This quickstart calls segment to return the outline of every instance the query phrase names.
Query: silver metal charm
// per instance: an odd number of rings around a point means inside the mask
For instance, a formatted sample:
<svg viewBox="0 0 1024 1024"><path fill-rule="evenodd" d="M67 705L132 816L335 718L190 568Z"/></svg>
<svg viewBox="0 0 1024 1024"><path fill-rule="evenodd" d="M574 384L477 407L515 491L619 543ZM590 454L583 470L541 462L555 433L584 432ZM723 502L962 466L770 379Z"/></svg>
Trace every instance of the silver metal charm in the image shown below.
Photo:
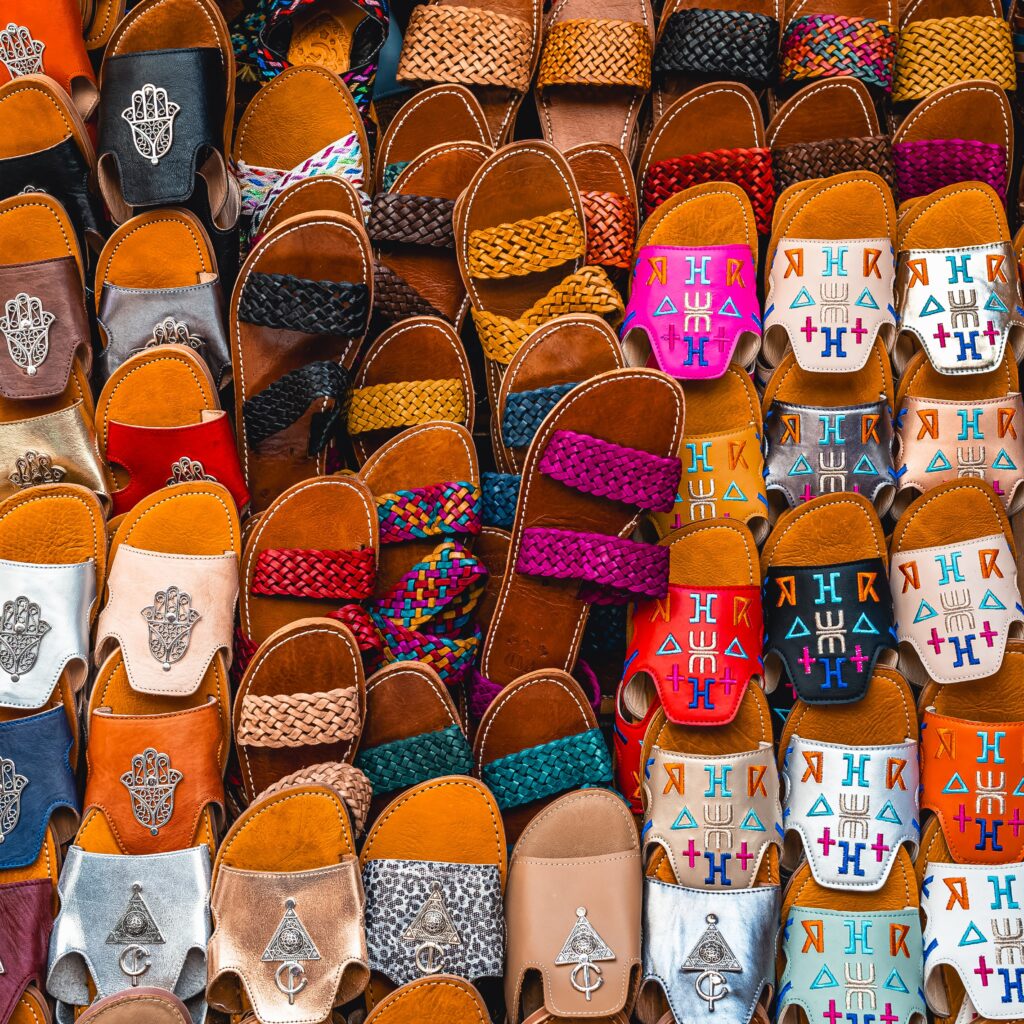
<svg viewBox="0 0 1024 1024"><path fill-rule="evenodd" d="M6 601L0 613L0 668L9 674L12 682L18 682L22 674L30 672L36 664L42 639L50 630L50 625L42 619L40 606L22 594L15 599Z"/></svg>
<svg viewBox="0 0 1024 1024"><path fill-rule="evenodd" d="M688 956L681 969L685 972L700 972L693 983L698 996L707 1003L709 1012L714 1012L714 1003L728 995L730 989L723 972L742 973L743 968L717 927L718 916L710 912L705 919L708 926Z"/></svg>
<svg viewBox="0 0 1024 1024"><path fill-rule="evenodd" d="M131 126L133 143L139 155L155 166L170 149L173 142L173 125L174 119L181 107L169 99L167 89L148 83L132 93L131 105L123 110L121 117Z"/></svg>
<svg viewBox="0 0 1024 1024"><path fill-rule="evenodd" d="M143 943L156 944L164 944L165 940L142 895L143 886L137 882L132 884L132 891L125 909L105 941L109 945L130 946Z"/></svg>
<svg viewBox="0 0 1024 1024"><path fill-rule="evenodd" d="M122 774L120 780L130 793L132 813L136 820L154 836L170 821L174 811L174 795L176 787L183 778L183 773L171 766L170 757L150 747L132 757L132 769Z"/></svg>
<svg viewBox="0 0 1024 1024"><path fill-rule="evenodd" d="M6 300L4 317L0 319L0 331L4 334L12 361L29 376L34 376L48 355L50 327L56 319L54 315L44 310L40 299L21 291L12 299Z"/></svg>
<svg viewBox="0 0 1024 1024"><path fill-rule="evenodd" d="M149 969L152 965L149 950L141 945L133 944L125 948L118 959L118 966L125 975L130 978L132 987L137 987L140 979Z"/></svg>
<svg viewBox="0 0 1024 1024"><path fill-rule="evenodd" d="M574 965L569 978L573 988L585 995L587 1001L591 1001L591 995L603 985L602 972L596 961L612 961L616 959L615 954L588 920L586 908L581 906L576 909L577 918L555 961L556 966Z"/></svg>
<svg viewBox="0 0 1024 1024"><path fill-rule="evenodd" d="M22 792L29 783L28 777L18 774L14 760L0 757L0 845L16 827L20 818Z"/></svg>
<svg viewBox="0 0 1024 1024"><path fill-rule="evenodd" d="M152 656L163 664L163 671L169 671L171 666L183 658L190 644L192 628L202 616L192 608L191 595L172 585L155 594L153 605L147 607L140 612L149 625L149 646Z"/></svg>
<svg viewBox="0 0 1024 1024"><path fill-rule="evenodd" d="M203 465L200 461L184 456L171 465L171 474L165 485L170 486L182 483L203 481L216 482L216 478L207 474Z"/></svg>
<svg viewBox="0 0 1024 1024"><path fill-rule="evenodd" d="M67 469L58 465L54 465L50 455L33 450L29 450L15 460L15 469L8 478L14 487L22 489L43 484L58 483L62 481L67 474Z"/></svg>
<svg viewBox="0 0 1024 1024"><path fill-rule="evenodd" d="M280 991L288 997L289 1006L293 1004L295 998L308 984L301 961L320 960L320 953L295 911L295 901L289 898L285 903L285 912L261 958L263 962L281 962L275 974L275 983Z"/></svg>
<svg viewBox="0 0 1024 1024"><path fill-rule="evenodd" d="M176 320L172 317L168 317L154 326L152 336L145 344L144 348L151 348L166 344L181 344L196 350L201 349L205 343L201 337L192 334L186 322Z"/></svg>
<svg viewBox="0 0 1024 1024"><path fill-rule="evenodd" d="M402 934L402 941L416 945L414 956L417 967L424 975L436 974L443 970L443 964L438 961L444 954L443 946L461 945L462 940L445 902L441 884L434 880L430 886L430 893L412 921Z"/></svg>
<svg viewBox="0 0 1024 1024"><path fill-rule="evenodd" d="M45 48L45 43L33 39L28 29L11 22L0 34L0 62L6 67L12 78L30 74L38 74L43 72L43 55Z"/></svg>

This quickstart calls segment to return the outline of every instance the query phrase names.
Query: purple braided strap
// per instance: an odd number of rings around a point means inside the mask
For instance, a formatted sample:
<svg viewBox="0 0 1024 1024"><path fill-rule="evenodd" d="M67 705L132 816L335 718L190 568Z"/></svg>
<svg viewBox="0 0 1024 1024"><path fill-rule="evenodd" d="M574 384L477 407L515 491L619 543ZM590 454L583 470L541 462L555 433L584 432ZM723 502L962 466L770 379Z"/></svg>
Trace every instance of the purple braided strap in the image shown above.
<svg viewBox="0 0 1024 1024"><path fill-rule="evenodd" d="M482 718L488 707L502 691L503 687L487 678L474 668L473 673L466 679L467 704L470 716L476 719ZM573 676L580 684L595 711L600 709L602 696L598 679L587 663L581 659L577 663Z"/></svg>
<svg viewBox="0 0 1024 1024"><path fill-rule="evenodd" d="M581 581L579 596L584 601L601 604L619 604L646 598L665 598L668 588L669 548L606 535L554 528L528 527L523 533L516 569L520 573L551 578Z"/></svg>
<svg viewBox="0 0 1024 1024"><path fill-rule="evenodd" d="M948 185L969 181L980 181L991 186L1005 204L1007 156L1005 147L997 143L958 139L927 139L894 143L892 148L897 190L901 201L926 195Z"/></svg>
<svg viewBox="0 0 1024 1024"><path fill-rule="evenodd" d="M630 504L640 508L664 512L672 511L681 478L681 459L665 458L640 450L622 446L585 434L563 430L554 432L538 465L542 473L566 485L582 492Z"/></svg>

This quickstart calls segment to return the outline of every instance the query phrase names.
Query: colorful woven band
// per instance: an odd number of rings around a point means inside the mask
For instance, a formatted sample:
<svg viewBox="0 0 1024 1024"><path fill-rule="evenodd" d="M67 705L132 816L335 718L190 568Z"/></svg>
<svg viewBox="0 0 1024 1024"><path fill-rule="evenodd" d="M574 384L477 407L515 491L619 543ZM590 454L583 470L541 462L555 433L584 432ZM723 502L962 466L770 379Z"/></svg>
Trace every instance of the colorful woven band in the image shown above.
<svg viewBox="0 0 1024 1024"><path fill-rule="evenodd" d="M503 690L502 686L489 680L474 669L473 673L466 680L466 691L470 716L476 719L482 718L487 709ZM575 676L583 689L592 707L596 711L600 708L602 697L599 680L583 659L579 659L574 670ZM591 609L591 616L599 609L597 605Z"/></svg>
<svg viewBox="0 0 1024 1024"><path fill-rule="evenodd" d="M948 185L969 181L980 181L990 185L1005 203L1008 161L1005 147L997 143L958 139L924 139L894 143L892 148L897 190L901 201L929 194Z"/></svg>
<svg viewBox="0 0 1024 1024"><path fill-rule="evenodd" d="M792 81L832 77L853 77L887 92L892 91L896 38L894 27L889 22L831 14L817 14L795 18L786 26L781 44L780 79Z"/></svg>
<svg viewBox="0 0 1024 1024"><path fill-rule="evenodd" d="M541 473L579 491L649 510L665 512L671 511L678 491L682 470L681 459L661 457L645 451L619 445L585 434L560 429L552 435L539 462Z"/></svg>
<svg viewBox="0 0 1024 1024"><path fill-rule="evenodd" d="M711 80L740 80L757 88L772 85L777 77L779 24L775 18L762 14L743 11L710 10L693 8L674 12L668 19L657 43L654 62L654 72L706 76Z"/></svg>
<svg viewBox="0 0 1024 1024"><path fill-rule="evenodd" d="M238 318L244 322L273 329L289 330L309 334L359 338L366 333L369 311L369 290L366 284L325 280L311 280L283 274L252 272L246 275L238 305Z"/></svg>
<svg viewBox="0 0 1024 1024"><path fill-rule="evenodd" d="M250 592L261 596L281 596L359 601L372 596L376 571L375 555L371 548L343 551L307 549L264 549L259 553L254 570Z"/></svg>
<svg viewBox="0 0 1024 1024"><path fill-rule="evenodd" d="M510 447L524 447L529 445L541 423L562 397L576 387L576 383L565 383L523 392L508 392L502 422L502 437L505 444Z"/></svg>
<svg viewBox="0 0 1024 1024"><path fill-rule="evenodd" d="M382 187L384 191L389 191L400 174L410 165L411 161L398 161L386 165L383 172L382 179Z"/></svg>
<svg viewBox="0 0 1024 1024"><path fill-rule="evenodd" d="M514 808L567 791L587 786L610 784L612 777L611 758L600 729L593 729L513 753L482 766L481 779L488 786L502 809Z"/></svg>
<svg viewBox="0 0 1024 1024"><path fill-rule="evenodd" d="M369 779L359 768L344 762L324 762L299 769L285 776L269 786L259 794L253 802L257 802L265 798L285 791L296 786L321 785L334 790L342 799L351 814L354 831L359 834L363 831L370 808L373 793Z"/></svg>
<svg viewBox="0 0 1024 1024"><path fill-rule="evenodd" d="M481 479L482 491L481 518L484 525L510 530L513 524L521 479L520 475L511 473L484 472Z"/></svg>
<svg viewBox="0 0 1024 1024"><path fill-rule="evenodd" d="M591 191L581 191L587 240L586 259L588 264L626 269L630 266L636 238L636 211L632 200L627 196L611 192Z"/></svg>
<svg viewBox="0 0 1024 1024"><path fill-rule="evenodd" d="M472 773L473 763L472 753L466 737L459 725L454 724L446 728L360 750L354 763L368 776L376 795L390 793L442 776Z"/></svg>
<svg viewBox="0 0 1024 1024"><path fill-rule="evenodd" d="M465 388L461 379L449 379L386 383L355 389L352 393L348 416L348 429L350 434L359 434L374 430L403 428L431 421L465 422L467 413L465 402Z"/></svg>
<svg viewBox="0 0 1024 1024"><path fill-rule="evenodd" d="M472 231L469 236L467 270L470 276L479 279L502 279L545 271L586 254L586 243L584 227L573 209L564 209L540 216Z"/></svg>
<svg viewBox="0 0 1024 1024"><path fill-rule="evenodd" d="M540 91L552 86L565 85L632 87L646 91L650 88L652 48L646 25L638 22L607 19L571 19L550 25L546 32L536 85Z"/></svg>
<svg viewBox="0 0 1024 1024"><path fill-rule="evenodd" d="M895 82L892 98L894 102L914 101L927 97L940 88L957 82L975 79L989 79L1008 92L1016 89L1015 63L1012 40L1008 23L1001 18L986 16L972 16L924 20L910 23L902 30L897 54Z"/></svg>
<svg viewBox="0 0 1024 1024"><path fill-rule="evenodd" d="M775 149L772 154L776 194L793 184L812 179L858 170L868 170L880 175L890 187L894 187L894 175L889 136L872 136L849 139L833 139L817 142L801 143Z"/></svg>
<svg viewBox="0 0 1024 1024"><path fill-rule="evenodd" d="M433 316L443 319L448 319L399 274L380 260L374 260L374 314L388 324L396 323L413 316Z"/></svg>
<svg viewBox="0 0 1024 1024"><path fill-rule="evenodd" d="M374 243L388 242L444 249L454 249L454 237L452 223L453 200L443 198L382 192L376 195L372 201L367 222L367 230Z"/></svg>
<svg viewBox="0 0 1024 1024"><path fill-rule="evenodd" d="M362 726L362 717L356 688L336 688L326 692L261 695L249 693L243 696L236 732L236 742L241 745L275 749L289 748L345 742L357 736Z"/></svg>
<svg viewBox="0 0 1024 1024"><path fill-rule="evenodd" d="M644 181L643 192L644 216L648 217L666 199L694 185L711 182L728 181L739 185L751 200L759 234L767 234L770 229L775 190L771 152L764 148L724 149L682 156L657 162L649 167Z"/></svg>
<svg viewBox="0 0 1024 1024"><path fill-rule="evenodd" d="M442 535L477 534L481 526L479 515L480 489L478 485L467 482L450 482L396 492L376 497L380 529L380 541L381 545Z"/></svg>

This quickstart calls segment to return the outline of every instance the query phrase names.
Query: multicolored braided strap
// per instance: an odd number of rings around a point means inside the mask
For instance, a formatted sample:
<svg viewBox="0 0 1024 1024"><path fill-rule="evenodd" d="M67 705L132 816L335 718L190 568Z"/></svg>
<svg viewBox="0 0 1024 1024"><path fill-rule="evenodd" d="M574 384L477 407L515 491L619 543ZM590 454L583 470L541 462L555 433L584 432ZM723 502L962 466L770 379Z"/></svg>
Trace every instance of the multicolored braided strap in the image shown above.
<svg viewBox="0 0 1024 1024"><path fill-rule="evenodd" d="M889 93L893 86L893 70L896 47L895 29L891 23L873 19L853 18L835 14L817 14L794 18L785 28L781 43L780 77L784 82L833 77L853 77Z"/></svg>
<svg viewBox="0 0 1024 1024"><path fill-rule="evenodd" d="M948 185L969 181L981 181L991 186L1005 203L1008 165L1006 148L998 143L959 139L922 139L893 143L892 151L896 180L896 187L900 201L927 195Z"/></svg>
<svg viewBox="0 0 1024 1024"><path fill-rule="evenodd" d="M636 211L632 200L627 196L611 192L593 191L580 191L586 228L586 259L588 264L606 267L624 269L629 268L636 237Z"/></svg>
<svg viewBox="0 0 1024 1024"><path fill-rule="evenodd" d="M371 548L359 550L277 549L264 549L258 554L250 589L251 593L262 596L283 596L333 600L360 601L372 596L376 571L375 556Z"/></svg>
<svg viewBox="0 0 1024 1024"><path fill-rule="evenodd" d="M458 725L453 724L447 728L361 749L354 762L369 778L375 794L388 794L441 776L471 773L473 766L472 752L465 734Z"/></svg>
<svg viewBox="0 0 1024 1024"><path fill-rule="evenodd" d="M481 526L479 511L481 496L479 485L467 482L449 482L377 496L377 505L381 545L444 535L477 534Z"/></svg>
<svg viewBox="0 0 1024 1024"><path fill-rule="evenodd" d="M465 399L465 386L461 380L454 378L446 379L387 383L359 388L352 391L348 417L348 432L353 435L377 430L400 429L432 421L465 422L467 415Z"/></svg>

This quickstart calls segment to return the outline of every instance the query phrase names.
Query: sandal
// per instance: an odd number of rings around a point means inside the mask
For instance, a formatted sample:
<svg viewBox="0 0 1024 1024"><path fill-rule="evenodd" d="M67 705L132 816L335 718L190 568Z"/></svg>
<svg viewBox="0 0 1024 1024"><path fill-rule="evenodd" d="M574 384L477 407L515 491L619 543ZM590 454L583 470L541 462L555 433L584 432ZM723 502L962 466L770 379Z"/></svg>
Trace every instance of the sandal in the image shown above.
<svg viewBox="0 0 1024 1024"><path fill-rule="evenodd" d="M100 1000L82 1014L78 1019L86 1024L190 1024L191 1020L188 1009L177 997L163 990L143 987L137 988Z"/></svg>
<svg viewBox="0 0 1024 1024"><path fill-rule="evenodd" d="M252 238L253 246L284 221L304 214L326 211L330 214L340 214L360 224L364 219L364 209L360 195L349 181L327 175L320 175L315 177L298 180L285 187L267 210L260 223L261 232Z"/></svg>
<svg viewBox="0 0 1024 1024"><path fill-rule="evenodd" d="M423 977L403 985L400 989L384 997L365 1020L365 1024L420 1024L435 1013L448 1024L489 1024L490 1017L486 1006L474 987L460 978L446 975L441 977Z"/></svg>

